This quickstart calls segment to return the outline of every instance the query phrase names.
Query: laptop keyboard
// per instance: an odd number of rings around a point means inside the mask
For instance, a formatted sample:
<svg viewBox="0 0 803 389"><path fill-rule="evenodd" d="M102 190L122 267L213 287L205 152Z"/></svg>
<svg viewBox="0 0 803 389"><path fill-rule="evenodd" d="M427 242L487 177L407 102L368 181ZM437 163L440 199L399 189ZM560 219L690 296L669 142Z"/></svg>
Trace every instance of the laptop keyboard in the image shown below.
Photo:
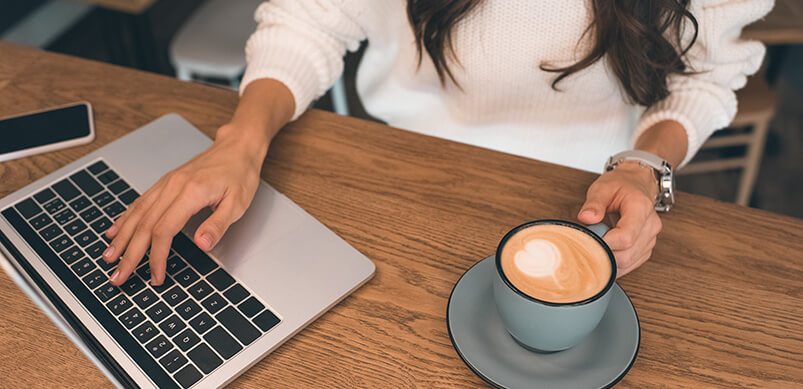
<svg viewBox="0 0 803 389"><path fill-rule="evenodd" d="M136 270L121 287L110 285L108 278L116 266L102 260L101 255L110 241L103 233L113 222L139 195L103 161L98 161L5 210L1 213L107 331L159 387L190 387L233 357L279 323L280 319L259 299L182 233L174 238L167 264L165 283L157 288L149 284L150 272L147 254L141 261Z"/></svg>

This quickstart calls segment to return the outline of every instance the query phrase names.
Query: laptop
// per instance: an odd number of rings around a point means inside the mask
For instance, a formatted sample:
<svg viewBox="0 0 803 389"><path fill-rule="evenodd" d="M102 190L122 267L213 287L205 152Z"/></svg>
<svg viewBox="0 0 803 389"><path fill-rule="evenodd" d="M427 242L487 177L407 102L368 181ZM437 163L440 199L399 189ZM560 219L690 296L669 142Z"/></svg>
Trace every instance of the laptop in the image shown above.
<svg viewBox="0 0 803 389"><path fill-rule="evenodd" d="M166 115L0 200L0 266L100 369L118 387L162 388L219 387L227 384L371 278L376 268L372 262L283 195L262 181L250 208L210 253L199 250L190 237L209 212L198 213L174 239L167 263L167 275L164 286L151 287L147 257L121 288L107 283L115 264L108 265L99 257L110 241L102 233L121 212L160 177L210 146L212 141L177 114Z"/></svg>

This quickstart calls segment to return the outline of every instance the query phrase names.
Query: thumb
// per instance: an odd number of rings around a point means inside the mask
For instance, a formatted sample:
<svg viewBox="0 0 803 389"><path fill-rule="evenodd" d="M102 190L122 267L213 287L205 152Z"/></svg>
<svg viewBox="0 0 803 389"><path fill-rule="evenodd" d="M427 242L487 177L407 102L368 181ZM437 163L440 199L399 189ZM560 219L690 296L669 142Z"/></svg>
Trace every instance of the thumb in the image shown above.
<svg viewBox="0 0 803 389"><path fill-rule="evenodd" d="M204 251L208 251L214 248L217 243L223 236L230 226L232 224L239 219L243 212L239 211L234 204L234 201L227 198L222 201L217 208L197 229L194 238L196 245Z"/></svg>
<svg viewBox="0 0 803 389"><path fill-rule="evenodd" d="M579 213L578 214L578 220L586 224L594 224L602 221L606 213L608 206L613 199L614 191L605 186L593 185L589 189L586 200Z"/></svg>

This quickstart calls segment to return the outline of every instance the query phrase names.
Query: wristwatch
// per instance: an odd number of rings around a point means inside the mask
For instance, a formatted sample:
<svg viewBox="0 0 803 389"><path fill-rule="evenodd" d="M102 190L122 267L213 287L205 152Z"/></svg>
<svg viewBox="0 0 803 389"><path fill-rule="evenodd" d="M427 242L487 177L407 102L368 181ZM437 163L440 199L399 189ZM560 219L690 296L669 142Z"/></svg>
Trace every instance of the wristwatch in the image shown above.
<svg viewBox="0 0 803 389"><path fill-rule="evenodd" d="M674 195L674 177L672 168L668 162L658 156L648 152L637 150L631 150L618 153L610 157L606 163L604 171L612 171L616 166L625 161L637 161L642 166L650 167L654 170L658 183L658 194L656 198L654 206L656 211L661 212L668 212L675 202Z"/></svg>

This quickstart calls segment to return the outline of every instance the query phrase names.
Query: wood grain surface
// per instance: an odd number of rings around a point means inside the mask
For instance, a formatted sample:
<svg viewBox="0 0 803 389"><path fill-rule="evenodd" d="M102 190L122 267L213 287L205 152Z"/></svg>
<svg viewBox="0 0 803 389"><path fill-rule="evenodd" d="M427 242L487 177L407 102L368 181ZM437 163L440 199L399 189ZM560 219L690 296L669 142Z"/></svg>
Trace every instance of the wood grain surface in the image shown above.
<svg viewBox="0 0 803 389"><path fill-rule="evenodd" d="M429 137L373 123L312 110L281 132L273 143L263 170L263 177L377 264L376 277L236 380L231 387L467 387L484 385L463 363L450 344L445 319L448 295L461 274L477 261L491 254L505 231L522 222L542 218L574 219L594 174ZM638 359L620 387L801 387L803 383L803 221L681 192L677 208L662 217L665 226L651 261L618 282L632 299L641 320L642 338ZM229 118L238 100L235 93L132 70L0 43L0 117L78 100L89 100L94 106L98 137L92 144L0 164L0 198L166 113L177 112L210 136ZM0 273L0 387L98 387L111 386L99 372L8 278Z"/></svg>

